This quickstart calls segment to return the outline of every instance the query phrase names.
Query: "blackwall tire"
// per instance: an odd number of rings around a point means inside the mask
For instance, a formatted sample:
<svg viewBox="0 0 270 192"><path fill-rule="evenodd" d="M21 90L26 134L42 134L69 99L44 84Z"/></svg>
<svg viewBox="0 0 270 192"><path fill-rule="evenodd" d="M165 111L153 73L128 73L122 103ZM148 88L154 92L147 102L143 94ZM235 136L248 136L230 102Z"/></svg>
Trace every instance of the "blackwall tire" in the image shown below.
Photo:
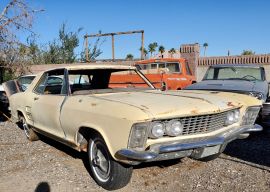
<svg viewBox="0 0 270 192"><path fill-rule="evenodd" d="M119 189L125 186L129 183L132 173L133 168L130 166L126 166L121 164L117 162L112 158L104 141L100 136L96 136L95 138L89 140L88 151L88 155L90 167L92 174L93 177L97 184L104 188L105 189L110 190L114 190Z"/></svg>

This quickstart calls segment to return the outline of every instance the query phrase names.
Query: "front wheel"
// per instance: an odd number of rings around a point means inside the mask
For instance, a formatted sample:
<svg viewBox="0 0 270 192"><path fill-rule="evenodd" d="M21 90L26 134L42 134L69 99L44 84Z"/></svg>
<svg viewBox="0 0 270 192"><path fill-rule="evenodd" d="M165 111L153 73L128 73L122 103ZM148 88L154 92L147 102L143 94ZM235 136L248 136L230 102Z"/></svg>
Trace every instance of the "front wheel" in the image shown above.
<svg viewBox="0 0 270 192"><path fill-rule="evenodd" d="M111 156L104 141L101 137L98 136L94 138L89 140L88 153L90 166L93 178L97 183L99 185L105 189L109 190L113 190L121 188L127 185L130 180L132 173L133 168L130 166L125 166L115 161Z"/></svg>
<svg viewBox="0 0 270 192"><path fill-rule="evenodd" d="M39 140L39 137L38 136L31 127L31 126L27 124L26 119L22 116L20 116L20 123L28 140L33 141Z"/></svg>

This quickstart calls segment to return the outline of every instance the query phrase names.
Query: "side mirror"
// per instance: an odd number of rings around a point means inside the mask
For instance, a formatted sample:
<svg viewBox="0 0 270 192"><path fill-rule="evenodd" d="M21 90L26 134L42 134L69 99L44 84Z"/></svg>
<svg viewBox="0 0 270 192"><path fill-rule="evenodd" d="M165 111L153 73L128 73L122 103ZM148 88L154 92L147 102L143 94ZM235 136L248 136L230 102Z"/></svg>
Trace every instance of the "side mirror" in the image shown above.
<svg viewBox="0 0 270 192"><path fill-rule="evenodd" d="M162 75L169 72L169 69L167 68L163 68L159 70L159 73Z"/></svg>

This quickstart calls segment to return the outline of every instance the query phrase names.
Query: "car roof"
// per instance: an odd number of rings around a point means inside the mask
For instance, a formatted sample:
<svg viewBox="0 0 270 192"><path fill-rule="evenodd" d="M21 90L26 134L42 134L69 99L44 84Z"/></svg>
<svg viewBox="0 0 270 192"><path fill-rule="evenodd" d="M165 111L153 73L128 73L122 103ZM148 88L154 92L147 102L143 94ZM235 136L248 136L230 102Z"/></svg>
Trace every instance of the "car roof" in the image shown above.
<svg viewBox="0 0 270 192"><path fill-rule="evenodd" d="M168 62L182 62L186 60L183 58L154 58L152 59L138 61L134 64L149 64L153 63Z"/></svg>
<svg viewBox="0 0 270 192"><path fill-rule="evenodd" d="M209 66L213 68L228 67L245 67L254 68L258 68L262 67L262 66L255 64L219 64L215 65Z"/></svg>
<svg viewBox="0 0 270 192"><path fill-rule="evenodd" d="M137 68L133 66L123 65L115 65L109 64L111 65L103 64L78 64L80 65L65 66L59 67L52 69L46 71L50 71L56 69L64 69L62 68L69 70L80 70L97 69L135 69Z"/></svg>
<svg viewBox="0 0 270 192"><path fill-rule="evenodd" d="M30 77L36 77L36 74L30 74L26 75L23 75L18 77L19 80L19 78Z"/></svg>

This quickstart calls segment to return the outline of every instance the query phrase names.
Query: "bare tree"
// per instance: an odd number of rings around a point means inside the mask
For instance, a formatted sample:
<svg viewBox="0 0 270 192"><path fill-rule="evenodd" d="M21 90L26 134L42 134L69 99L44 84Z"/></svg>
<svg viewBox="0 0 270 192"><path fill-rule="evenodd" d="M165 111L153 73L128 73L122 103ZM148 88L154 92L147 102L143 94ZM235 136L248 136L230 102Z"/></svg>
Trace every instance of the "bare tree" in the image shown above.
<svg viewBox="0 0 270 192"><path fill-rule="evenodd" d="M20 50L24 45L17 37L18 33L22 32L26 32L30 34L30 35L34 35L34 32L31 30L34 16L36 12L44 11L42 10L36 10L32 8L23 0L10 0L4 8L0 14L0 66L7 68L12 71L16 70L18 68L17 64L24 68L24 63L20 61Z"/></svg>

